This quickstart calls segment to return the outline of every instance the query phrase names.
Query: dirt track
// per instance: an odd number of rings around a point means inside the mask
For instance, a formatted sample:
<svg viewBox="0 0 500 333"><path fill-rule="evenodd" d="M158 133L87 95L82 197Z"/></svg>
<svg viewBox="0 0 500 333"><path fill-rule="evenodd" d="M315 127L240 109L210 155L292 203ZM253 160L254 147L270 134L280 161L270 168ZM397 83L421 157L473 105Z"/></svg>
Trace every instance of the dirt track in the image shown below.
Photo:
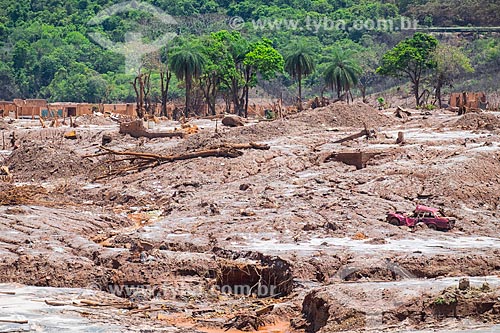
<svg viewBox="0 0 500 333"><path fill-rule="evenodd" d="M203 130L184 139L135 139L118 134L118 125L86 118L77 129L78 140L61 139L66 128L41 129L36 122L13 122L4 135L15 131L18 149L1 152L14 177L14 184L0 183L0 282L45 287L84 288L65 298L58 289L36 289L60 301L76 300L77 306L65 304L94 325L111 325L107 331L150 331L222 332L226 323L231 330L264 327L270 332L382 331L397 331L402 323L409 329L467 329L490 326L500 321L498 294L500 267L499 208L500 198L500 147L498 114L467 115L461 118L444 110L422 115L418 110L404 123L389 112L383 115L365 105L338 105L309 111L271 122L249 123L244 127L229 129L208 120L191 121ZM269 143L271 150L245 150L241 157L230 159L211 157L169 163L121 176L94 181L115 166L124 166L127 162L109 163L109 157L82 158L97 153L103 133L113 136L108 148L166 154L187 152L233 143ZM411 211L417 203L438 207L457 220L457 227L448 233L420 227L413 231L388 224L384 218L387 211ZM324 158L331 154L362 151L378 154L362 169ZM133 302L131 309L119 311L114 306L85 308L78 302L89 297L97 302ZM332 142L364 129L364 124L378 133L370 141L363 138L337 145ZM261 291L263 298L222 293L247 286L251 292ZM472 276L470 291L455 291L459 277ZM25 287L2 284L0 290L13 289L24 295ZM399 130L405 133L406 145L395 144ZM0 292L0 308L11 301ZM444 302L439 301L444 288L450 288ZM171 122L159 124L160 129L179 125ZM37 324L36 318L19 327ZM20 310L16 313L32 318Z"/></svg>

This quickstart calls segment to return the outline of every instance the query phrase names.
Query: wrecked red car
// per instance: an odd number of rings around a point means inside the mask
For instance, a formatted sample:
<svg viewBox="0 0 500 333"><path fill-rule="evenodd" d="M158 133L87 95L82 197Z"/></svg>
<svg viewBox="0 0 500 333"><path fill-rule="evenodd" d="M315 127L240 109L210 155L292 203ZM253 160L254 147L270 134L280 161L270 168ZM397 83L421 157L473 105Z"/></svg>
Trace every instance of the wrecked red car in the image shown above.
<svg viewBox="0 0 500 333"><path fill-rule="evenodd" d="M451 230L455 225L455 220L444 216L444 214L438 209L424 206L420 205L417 205L413 213L409 215L405 213L397 212L392 212L387 214L387 221L393 225L414 227L418 223L422 223L426 224L429 228L437 230Z"/></svg>

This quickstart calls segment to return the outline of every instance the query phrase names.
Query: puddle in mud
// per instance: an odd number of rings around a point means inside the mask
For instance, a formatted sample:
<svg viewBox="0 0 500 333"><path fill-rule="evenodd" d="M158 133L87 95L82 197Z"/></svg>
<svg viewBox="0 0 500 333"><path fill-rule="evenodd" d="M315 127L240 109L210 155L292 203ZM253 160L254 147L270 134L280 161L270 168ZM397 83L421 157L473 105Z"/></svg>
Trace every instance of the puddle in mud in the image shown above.
<svg viewBox="0 0 500 333"><path fill-rule="evenodd" d="M417 129L411 130L404 131L405 138L410 141L430 141L449 140L453 140L467 138L471 139L476 138L486 137L488 135L474 133L471 131L464 131L442 132L427 132ZM387 133L396 137L398 132L399 131L388 131Z"/></svg>
<svg viewBox="0 0 500 333"><path fill-rule="evenodd" d="M466 278L470 281L471 287L481 287L484 283L488 284L490 288L500 288L500 276L494 276L468 277L462 276L464 277L446 277L431 279L406 279L395 281L371 282L354 282L342 283L342 285L349 285L358 288L363 288L370 290L377 288L385 289L388 288L404 288L408 290L416 291L418 289L425 289L425 291L431 291L433 290L438 291L453 286L457 286L461 278Z"/></svg>
<svg viewBox="0 0 500 333"><path fill-rule="evenodd" d="M235 247L247 250L254 250L262 252L284 252L288 251L309 252L321 250L323 251L334 248L347 248L353 251L361 251L369 253L376 251L417 252L428 253L432 254L439 253L453 252L457 249L472 249L479 248L500 249L500 239L488 237L449 237L441 239L408 239L394 240L388 239L385 244L373 244L367 243L369 240L354 240L345 236L344 238L314 238L306 242L294 243L281 243L275 239L265 240L247 238L250 245L246 245L234 242L231 244Z"/></svg>
<svg viewBox="0 0 500 333"><path fill-rule="evenodd" d="M93 189L100 188L104 185L100 184L94 183L90 183L82 187L83 190L88 190Z"/></svg>

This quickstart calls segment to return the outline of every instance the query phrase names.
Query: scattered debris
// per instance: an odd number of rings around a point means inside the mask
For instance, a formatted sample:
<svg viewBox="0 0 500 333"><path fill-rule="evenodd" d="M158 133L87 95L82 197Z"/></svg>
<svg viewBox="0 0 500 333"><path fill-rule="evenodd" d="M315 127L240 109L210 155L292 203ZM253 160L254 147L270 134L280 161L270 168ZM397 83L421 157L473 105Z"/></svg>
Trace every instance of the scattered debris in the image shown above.
<svg viewBox="0 0 500 333"><path fill-rule="evenodd" d="M354 240L364 240L368 238L369 237L365 235L365 234L361 232L357 232L352 238Z"/></svg>
<svg viewBox="0 0 500 333"><path fill-rule="evenodd" d="M251 185L249 184L243 183L245 184L240 184L239 189L239 190L244 191L245 191L250 188Z"/></svg>
<svg viewBox="0 0 500 333"><path fill-rule="evenodd" d="M471 130L476 130L481 129L492 130L500 128L500 118L493 114L485 113L467 113L457 120L454 124L454 126L459 128Z"/></svg>
<svg viewBox="0 0 500 333"><path fill-rule="evenodd" d="M264 321L261 320L258 316L250 315L238 315L229 320L225 325L224 323L224 328L226 331L232 329L232 328L243 331L257 331L261 327L265 325Z"/></svg>
<svg viewBox="0 0 500 333"><path fill-rule="evenodd" d="M76 131L73 130L65 133L64 134L64 138L66 139L70 139L74 140L78 138L77 137Z"/></svg>
<svg viewBox="0 0 500 333"><path fill-rule="evenodd" d="M95 180L106 178L112 176L120 175L128 172L139 171L143 169L157 166L163 163L184 160L206 157L215 157L234 158L242 156L244 153L237 149L259 149L268 150L270 146L254 143L247 144L224 144L221 146L208 149L191 152L187 152L183 154L171 155L163 155L150 153L130 151L116 151L102 146L99 148L105 152L83 156L86 158L90 158L109 155L127 156L124 158L107 160L104 162L110 165L119 162L132 162L128 165L109 171L106 175L97 177Z"/></svg>
<svg viewBox="0 0 500 333"><path fill-rule="evenodd" d="M223 331L223 327L274 332L290 332L290 327L323 332L363 329L367 311L384 309L384 321L372 330L383 332L388 324L393 331L404 325L411 330L440 330L446 323L441 319L454 316L449 303L457 299L459 316L488 326L498 320L498 275L498 219L500 172L497 131L462 131L453 127L456 115L433 112L425 122L420 116L402 126L395 117L388 117L366 105L337 102L321 109L286 114L276 121L253 122L214 133L214 122L197 118L191 126L160 120L160 124L191 134L182 140L149 140L117 134L119 124L88 126L79 121L76 142L62 138L68 126L41 129L37 121L17 120L13 126L19 149L0 152L16 184L0 184L0 281L55 287L37 293L29 286L13 298L44 296L36 301L46 311L52 305L51 317L83 316L91 323L116 323L122 329ZM392 227L385 222L386 212L415 207L415 202L449 208L460 232L434 233L424 224L417 224L410 235L405 227ZM446 294L412 299L403 291L417 287L424 291L445 282L454 289ZM371 166L359 171L340 163L322 164L313 159L318 153L333 159L343 152L358 167ZM193 154L212 150L240 152L235 159L199 158ZM365 135L347 144L356 148L334 150L333 140L364 130ZM394 147L395 137L384 140L384 129L411 137L411 144ZM347 266L358 269L340 282L333 278ZM470 289L456 289L459 277L470 276ZM95 184L90 180L121 170L125 172ZM364 140L368 127L382 134L374 140ZM391 146L369 161L365 158L387 143ZM487 281L492 290L474 288L475 283ZM411 281L397 274L405 270L415 276ZM39 325L35 316L16 317L29 319L31 325ZM376 266L387 261L396 270ZM402 304L402 309L386 308L386 304ZM21 290L4 284L1 290ZM278 328L268 323L284 321ZM423 312L429 320L419 321ZM383 287L381 281L392 281Z"/></svg>

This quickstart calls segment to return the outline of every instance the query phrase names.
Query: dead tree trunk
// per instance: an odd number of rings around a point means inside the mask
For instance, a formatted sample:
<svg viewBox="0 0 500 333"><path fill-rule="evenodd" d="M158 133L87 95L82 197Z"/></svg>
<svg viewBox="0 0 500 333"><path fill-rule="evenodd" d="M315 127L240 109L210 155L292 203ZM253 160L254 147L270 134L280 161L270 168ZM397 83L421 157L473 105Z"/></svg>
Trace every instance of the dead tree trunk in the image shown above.
<svg viewBox="0 0 500 333"><path fill-rule="evenodd" d="M150 96L151 87L150 80L151 72L144 74L142 87L143 89L144 107L146 114L152 115L154 114L154 110L152 105L151 94Z"/></svg>
<svg viewBox="0 0 500 333"><path fill-rule="evenodd" d="M165 66L161 66L160 74L161 88L160 86L161 92L161 109L160 116L163 116L168 117L167 110L167 106L169 87L172 74L168 68L168 67L167 63ZM168 59L167 62L168 64Z"/></svg>
<svg viewBox="0 0 500 333"><path fill-rule="evenodd" d="M137 117L141 119L144 118L145 112L144 114L145 109L144 108L144 82L143 75L144 74L140 73L135 78L133 82L132 83L136 96L136 111Z"/></svg>

